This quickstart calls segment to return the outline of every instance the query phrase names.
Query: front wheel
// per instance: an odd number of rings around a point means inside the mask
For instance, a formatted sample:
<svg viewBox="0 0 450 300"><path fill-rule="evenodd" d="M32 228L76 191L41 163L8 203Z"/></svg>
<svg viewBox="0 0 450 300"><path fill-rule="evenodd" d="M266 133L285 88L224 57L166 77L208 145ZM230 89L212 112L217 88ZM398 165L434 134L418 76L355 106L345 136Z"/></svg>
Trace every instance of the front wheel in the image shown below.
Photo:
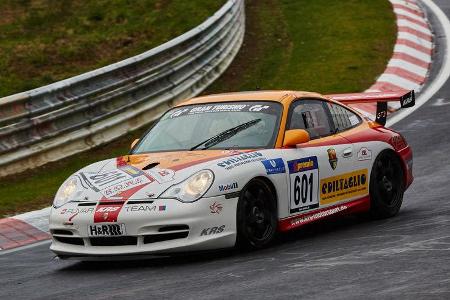
<svg viewBox="0 0 450 300"><path fill-rule="evenodd" d="M392 151L384 151L379 154L374 163L370 181L370 196L371 202L370 215L374 218L378 219L391 217L397 214L402 204L404 191L403 175L404 175L400 160Z"/></svg>
<svg viewBox="0 0 450 300"><path fill-rule="evenodd" d="M246 249L257 249L262 248L272 242L276 234L277 226L276 199L269 185L264 180L258 179L254 179L244 187L238 202L237 213L237 246Z"/></svg>

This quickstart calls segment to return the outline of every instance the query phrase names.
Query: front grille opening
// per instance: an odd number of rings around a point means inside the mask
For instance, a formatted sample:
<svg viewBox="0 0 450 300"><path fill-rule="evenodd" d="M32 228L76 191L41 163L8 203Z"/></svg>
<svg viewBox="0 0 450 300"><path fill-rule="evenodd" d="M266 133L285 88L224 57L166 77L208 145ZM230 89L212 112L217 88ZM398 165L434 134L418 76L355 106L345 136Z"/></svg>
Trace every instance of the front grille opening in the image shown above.
<svg viewBox="0 0 450 300"><path fill-rule="evenodd" d="M126 203L129 204L151 204L155 201L151 200L130 200Z"/></svg>
<svg viewBox="0 0 450 300"><path fill-rule="evenodd" d="M81 202L83 203L78 203L78 206L94 206L98 203L96 202Z"/></svg>
<svg viewBox="0 0 450 300"><path fill-rule="evenodd" d="M159 232L179 231L182 230L189 230L189 226L187 225L169 225L171 226L166 226L159 228Z"/></svg>
<svg viewBox="0 0 450 300"><path fill-rule="evenodd" d="M90 238L90 242L92 246L122 246L137 245L137 237L133 236L123 236L121 237L100 237Z"/></svg>
<svg viewBox="0 0 450 300"><path fill-rule="evenodd" d="M189 232L187 231L185 232L179 232L164 234L145 235L144 238L144 244L154 243L171 240L178 239L186 238L187 237Z"/></svg>
<svg viewBox="0 0 450 300"><path fill-rule="evenodd" d="M51 230L52 234L63 235L67 235L72 236L73 234L72 232L67 230L55 229L56 230Z"/></svg>
<svg viewBox="0 0 450 300"><path fill-rule="evenodd" d="M54 239L62 243L70 244L74 245L78 245L83 246L84 244L84 242L82 238L73 237L69 237L53 236Z"/></svg>

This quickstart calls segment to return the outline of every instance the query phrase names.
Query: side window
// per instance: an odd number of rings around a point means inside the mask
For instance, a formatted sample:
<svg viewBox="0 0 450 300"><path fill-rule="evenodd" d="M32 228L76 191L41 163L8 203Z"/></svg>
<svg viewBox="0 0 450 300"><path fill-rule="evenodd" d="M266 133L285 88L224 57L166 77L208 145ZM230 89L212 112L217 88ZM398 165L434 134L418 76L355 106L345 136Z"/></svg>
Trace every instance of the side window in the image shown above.
<svg viewBox="0 0 450 300"><path fill-rule="evenodd" d="M315 139L326 136L330 135L332 132L328 115L326 110L324 101L316 100L298 100L292 104L290 114L289 124L288 129L303 129L307 131L310 135L310 139Z"/></svg>
<svg viewBox="0 0 450 300"><path fill-rule="evenodd" d="M341 132L347 130L356 126L361 123L361 118L357 115L351 111L340 105L333 103L328 102L327 105L329 109L332 119L334 123L334 126L337 130L337 132Z"/></svg>

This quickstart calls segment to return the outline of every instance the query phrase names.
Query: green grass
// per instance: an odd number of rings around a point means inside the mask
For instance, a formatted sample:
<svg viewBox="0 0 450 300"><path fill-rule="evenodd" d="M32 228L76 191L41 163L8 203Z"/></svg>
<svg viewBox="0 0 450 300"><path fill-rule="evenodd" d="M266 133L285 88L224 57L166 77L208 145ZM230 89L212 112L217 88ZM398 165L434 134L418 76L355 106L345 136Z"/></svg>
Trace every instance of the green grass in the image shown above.
<svg viewBox="0 0 450 300"><path fill-rule="evenodd" d="M324 93L335 92L356 92L368 88L383 71L392 51L395 40L396 30L394 15L388 1L380 0L343 0L339 1L321 0L246 0L247 29L244 44L235 60L225 74L204 93L253 90L257 87L264 89L287 89L317 91ZM12 214L49 205L54 194L64 179L78 169L92 162L126 153L132 140L141 135L142 131L131 134L107 145L28 172L0 180L0 215ZM187 6L193 7L192 1L183 1L161 1L174 9L179 4L179 10L187 10ZM183 20L193 26L190 16L182 16ZM170 24L177 21L164 20ZM102 9L96 9L101 16ZM115 39L112 32L109 39ZM111 5L107 1L102 6ZM161 32L157 34L164 35L168 33ZM207 15L205 6L202 10ZM171 16L176 19L176 13ZM117 1L111 3L123 3ZM133 44L139 44L137 40Z"/></svg>
<svg viewBox="0 0 450 300"><path fill-rule="evenodd" d="M141 0L137 1L123 0L57 0L1 0L0 5L0 97L34 88L82 73L126 58L150 49L183 33L199 24L219 8L226 0Z"/></svg>
<svg viewBox="0 0 450 300"><path fill-rule="evenodd" d="M248 22L245 45L232 65L222 77L208 89L205 93L263 89L287 89L313 91L324 93L337 92L357 92L368 88L383 71L388 60L391 56L396 36L396 26L391 4L383 0L343 0L339 1L321 0L271 0L263 1L251 0L246 2Z"/></svg>

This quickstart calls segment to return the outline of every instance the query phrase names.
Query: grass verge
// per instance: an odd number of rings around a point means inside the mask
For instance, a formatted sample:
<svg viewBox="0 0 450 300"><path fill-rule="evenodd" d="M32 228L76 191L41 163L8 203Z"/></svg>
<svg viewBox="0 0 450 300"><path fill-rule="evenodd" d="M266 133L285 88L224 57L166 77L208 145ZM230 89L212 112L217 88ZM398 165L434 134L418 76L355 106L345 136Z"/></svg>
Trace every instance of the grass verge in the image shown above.
<svg viewBox="0 0 450 300"><path fill-rule="evenodd" d="M388 60L391 56L396 34L395 18L389 1L357 0L330 1L326 0L246 0L247 25L244 44L235 60L227 71L205 93L252 90L258 87L264 89L288 89L318 91L323 93L334 92L355 92L363 90L370 86L383 71ZM87 164L126 153L132 140L141 134L142 130L128 135L116 141L85 153L20 174L1 179L0 186L0 215L3 216L49 205L54 194L59 186L66 177ZM169 1L178 4L184 1Z"/></svg>
<svg viewBox="0 0 450 300"><path fill-rule="evenodd" d="M1 0L0 5L0 71L0 97L38 87L118 61L150 49L183 33L199 24L219 8L226 0L145 0L135 1L119 0L115 1L103 0L90 1L76 0L55 1L51 0Z"/></svg>

